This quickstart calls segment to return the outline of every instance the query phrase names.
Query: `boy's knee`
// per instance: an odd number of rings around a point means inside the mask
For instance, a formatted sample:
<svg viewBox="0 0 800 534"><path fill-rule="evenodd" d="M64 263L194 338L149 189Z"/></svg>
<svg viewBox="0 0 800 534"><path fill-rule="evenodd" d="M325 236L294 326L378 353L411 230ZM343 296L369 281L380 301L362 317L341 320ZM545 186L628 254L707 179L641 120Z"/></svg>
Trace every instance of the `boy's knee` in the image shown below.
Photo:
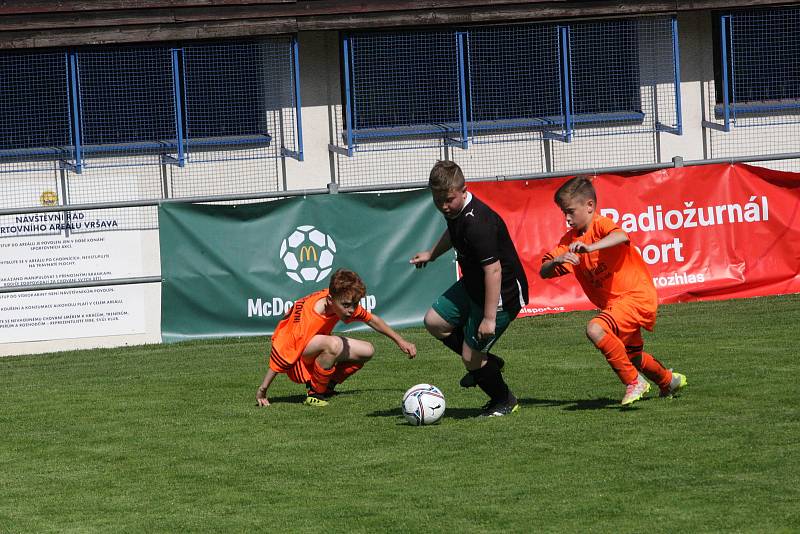
<svg viewBox="0 0 800 534"><path fill-rule="evenodd" d="M439 339L446 337L452 332L452 326L446 321L432 308L426 312L424 319L424 324L429 333Z"/></svg>
<svg viewBox="0 0 800 534"><path fill-rule="evenodd" d="M360 357L363 359L370 359L374 356L375 350L374 345L368 342L364 342L364 354Z"/></svg>
<svg viewBox="0 0 800 534"><path fill-rule="evenodd" d="M586 331L586 335L589 340L596 344L602 340L606 333L602 326L596 321L592 320L587 324Z"/></svg>
<svg viewBox="0 0 800 534"><path fill-rule="evenodd" d="M328 369L334 366L337 358L344 348L342 339L336 336L326 336L326 338L321 345L322 350L317 357L317 361L322 369Z"/></svg>

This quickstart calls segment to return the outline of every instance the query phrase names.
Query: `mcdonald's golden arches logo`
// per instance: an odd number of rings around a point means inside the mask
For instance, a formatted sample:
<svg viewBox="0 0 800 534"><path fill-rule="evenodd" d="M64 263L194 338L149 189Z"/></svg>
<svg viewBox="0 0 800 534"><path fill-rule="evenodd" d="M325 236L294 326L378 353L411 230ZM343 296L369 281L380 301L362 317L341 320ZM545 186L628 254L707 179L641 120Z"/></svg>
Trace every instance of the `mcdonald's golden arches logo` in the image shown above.
<svg viewBox="0 0 800 534"><path fill-rule="evenodd" d="M331 271L336 251L336 245L331 237L311 225L301 225L296 228L282 241L279 254L285 268L287 276L298 283L313 282L319 282L329 275Z"/></svg>

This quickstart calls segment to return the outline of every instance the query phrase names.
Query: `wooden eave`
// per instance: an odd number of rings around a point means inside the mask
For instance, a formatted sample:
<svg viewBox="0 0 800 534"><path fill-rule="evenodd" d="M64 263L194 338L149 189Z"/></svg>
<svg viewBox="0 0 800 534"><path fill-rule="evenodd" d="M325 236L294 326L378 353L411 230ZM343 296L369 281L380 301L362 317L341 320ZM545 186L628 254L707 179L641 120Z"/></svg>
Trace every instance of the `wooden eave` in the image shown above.
<svg viewBox="0 0 800 534"><path fill-rule="evenodd" d="M631 2L600 0L557 1L549 0L301 0L0 0L0 49L14 49L122 43L249 37L310 31L360 29L451 24L489 23L656 14L715 9L728 9L787 4L785 1L715 0L680 1L646 0Z"/></svg>

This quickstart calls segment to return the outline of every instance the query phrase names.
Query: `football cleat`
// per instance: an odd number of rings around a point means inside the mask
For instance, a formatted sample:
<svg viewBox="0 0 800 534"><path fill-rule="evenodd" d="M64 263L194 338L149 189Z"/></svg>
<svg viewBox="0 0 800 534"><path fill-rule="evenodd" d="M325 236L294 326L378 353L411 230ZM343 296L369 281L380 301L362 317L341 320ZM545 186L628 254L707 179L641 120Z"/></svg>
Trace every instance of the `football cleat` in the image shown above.
<svg viewBox="0 0 800 534"><path fill-rule="evenodd" d="M665 388L662 388L660 392L660 396L664 398L669 398L673 397L675 393L687 386L687 380L685 375L672 371L672 378L669 385Z"/></svg>
<svg viewBox="0 0 800 534"><path fill-rule="evenodd" d="M641 399L650 389L650 384L640 373L635 382L626 386L626 392L621 402L621 406L628 406Z"/></svg>
<svg viewBox="0 0 800 534"><path fill-rule="evenodd" d="M507 400L503 402L495 402L490 400L483 408L478 417L499 417L511 414L517 412L519 409L519 403L515 396L509 392L509 396Z"/></svg>
<svg viewBox="0 0 800 534"><path fill-rule="evenodd" d="M330 403L326 399L324 395L313 393L309 393L304 401L304 405L308 406L319 407L327 406Z"/></svg>

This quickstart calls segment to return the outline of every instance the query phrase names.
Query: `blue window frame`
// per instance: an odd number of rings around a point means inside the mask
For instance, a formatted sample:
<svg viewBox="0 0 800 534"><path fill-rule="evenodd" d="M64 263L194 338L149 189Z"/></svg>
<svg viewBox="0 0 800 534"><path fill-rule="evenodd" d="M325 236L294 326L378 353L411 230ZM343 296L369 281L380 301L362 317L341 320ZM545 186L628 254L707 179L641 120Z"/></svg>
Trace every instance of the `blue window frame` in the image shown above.
<svg viewBox="0 0 800 534"><path fill-rule="evenodd" d="M727 131L732 125L745 126L765 123L765 118L773 116L773 123L786 121L780 115L785 112L796 113L800 108L800 71L796 68L800 60L800 7L780 7L716 13L712 17L713 24L715 72L715 117L723 120L722 125L705 123L706 125ZM750 121L757 116L760 121Z"/></svg>
<svg viewBox="0 0 800 534"><path fill-rule="evenodd" d="M665 42L656 43L638 19L578 23L566 25L544 24L501 25L464 29L452 28L436 31L403 30L384 32L358 32L343 36L343 138L349 156L362 143L417 137L442 138L466 148L470 138L510 130L540 130L547 136L569 141L575 127L601 124L642 123L644 118L640 82L640 49L642 42L669 55L670 78L678 84L677 29L673 19L663 18ZM675 127L662 129L680 134L679 116Z"/></svg>
<svg viewBox="0 0 800 534"><path fill-rule="evenodd" d="M231 42L173 47L164 44L85 48L47 52L15 52L0 54L0 111L4 119L0 124L0 162L42 159L62 160L68 168L80 172L85 164L84 158L93 158L91 164L100 166L121 164L109 158L116 156L161 155L164 161L184 165L189 151L218 151L271 146L272 130L280 129L282 146L279 155L302 159L302 147L297 49L296 38L278 37L254 42Z"/></svg>

